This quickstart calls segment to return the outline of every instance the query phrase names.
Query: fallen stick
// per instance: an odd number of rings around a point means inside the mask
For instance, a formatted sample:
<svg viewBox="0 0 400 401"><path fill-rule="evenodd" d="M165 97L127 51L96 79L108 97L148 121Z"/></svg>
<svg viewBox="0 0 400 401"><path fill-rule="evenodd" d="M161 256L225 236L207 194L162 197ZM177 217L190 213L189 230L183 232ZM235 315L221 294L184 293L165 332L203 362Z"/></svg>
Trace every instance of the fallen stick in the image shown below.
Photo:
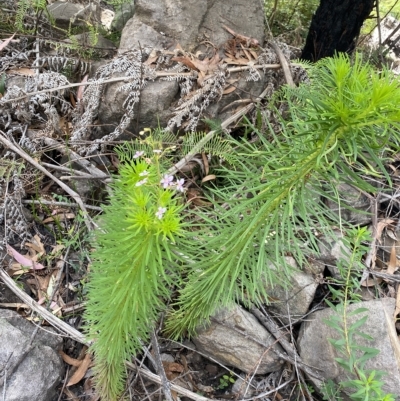
<svg viewBox="0 0 400 401"><path fill-rule="evenodd" d="M0 277L6 286L27 305L44 319L50 324L57 329L69 337L78 342L85 345L90 346L90 342L86 339L84 335L74 328L61 320L35 301L27 294L17 286L12 278L2 269L0 269Z"/></svg>

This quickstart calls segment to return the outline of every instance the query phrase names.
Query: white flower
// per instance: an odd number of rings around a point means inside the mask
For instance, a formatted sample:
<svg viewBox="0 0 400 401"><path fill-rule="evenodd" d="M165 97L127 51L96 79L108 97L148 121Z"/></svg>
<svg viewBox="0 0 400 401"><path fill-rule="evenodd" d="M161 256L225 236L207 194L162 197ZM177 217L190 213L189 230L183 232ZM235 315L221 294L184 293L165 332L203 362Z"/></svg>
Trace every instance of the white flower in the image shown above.
<svg viewBox="0 0 400 401"><path fill-rule="evenodd" d="M156 149L152 151L157 154L161 154L162 152L162 150Z"/></svg>
<svg viewBox="0 0 400 401"><path fill-rule="evenodd" d="M140 186L146 183L147 182L147 178L145 178L142 180L137 182L135 186L139 187Z"/></svg>
<svg viewBox="0 0 400 401"><path fill-rule="evenodd" d="M166 211L167 209L164 207L159 207L157 212L156 213L156 217L159 219L161 219Z"/></svg>
<svg viewBox="0 0 400 401"><path fill-rule="evenodd" d="M140 157L144 155L144 151L136 151L135 155L132 157L135 159Z"/></svg>
<svg viewBox="0 0 400 401"><path fill-rule="evenodd" d="M149 175L149 172L146 170L145 170L138 175L140 176L145 176Z"/></svg>
<svg viewBox="0 0 400 401"><path fill-rule="evenodd" d="M183 185L185 181L184 179L179 179L178 181L177 179L176 186L176 190L181 191L179 192L184 192L185 189L184 189Z"/></svg>
<svg viewBox="0 0 400 401"><path fill-rule="evenodd" d="M162 178L160 182L163 186L164 189L170 187L174 178L172 175L165 174L163 178Z"/></svg>

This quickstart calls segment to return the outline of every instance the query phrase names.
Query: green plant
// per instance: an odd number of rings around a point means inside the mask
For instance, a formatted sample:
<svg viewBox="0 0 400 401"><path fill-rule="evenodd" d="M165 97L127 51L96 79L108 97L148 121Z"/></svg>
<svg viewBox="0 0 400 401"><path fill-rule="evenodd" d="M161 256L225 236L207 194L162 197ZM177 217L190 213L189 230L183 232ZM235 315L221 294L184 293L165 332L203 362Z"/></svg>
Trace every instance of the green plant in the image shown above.
<svg viewBox="0 0 400 401"><path fill-rule="evenodd" d="M92 348L95 358L96 387L104 400L116 400L123 390L125 374L124 362L130 355L138 352L149 337L149 333L157 319L159 312L165 309L165 300L170 298L174 284L178 285L180 281L180 266L178 262L186 226L181 217L182 206L178 195L182 188L183 180L173 181L173 177L167 174L162 162L168 149L163 149L163 144L150 136L141 143L142 150L134 151L133 147L116 150L123 162L128 155L132 155L131 160L123 163L111 187L110 203L106 206L99 222L102 229L96 232L88 290L88 302L85 315L88 337L94 340Z"/></svg>
<svg viewBox="0 0 400 401"><path fill-rule="evenodd" d="M259 133L260 143L237 143L238 168L224 167L219 174L225 181L223 186L210 189L214 211L199 212L201 218L195 234L198 244L203 244L196 256L196 270L189 275L167 323L167 331L177 338L188 330L192 335L200 323L206 322L217 307L231 305L236 299L246 305L262 302L267 296L265 285L287 284L290 270L284 257L290 252L300 265L306 263L306 255L317 251L318 240L323 233L325 237L333 236L330 227L334 224L342 226L340 217L324 206L319 199L323 197L333 199L344 207L336 190L336 183L345 182L365 192L375 192L376 188L367 181L367 177L383 175L390 182L382 161L399 146L400 96L397 80L387 70L377 73L357 56L352 64L345 54L332 58L326 58L309 70L311 83L295 88L285 87L279 95L287 103L287 120L282 120L282 132L278 137L271 128L268 138ZM276 269L266 269L267 263L275 264Z"/></svg>
<svg viewBox="0 0 400 401"><path fill-rule="evenodd" d="M358 344L356 337L371 340L370 336L359 330L366 322L368 317L366 314L350 324L348 319L369 311L365 308L358 308L350 313L347 306L360 300L357 291L361 286L359 277L363 270L362 256L370 249L362 243L371 240L370 235L366 228L349 230L344 239L344 249L351 249L351 253L338 262L338 268L341 278L333 280L337 287L329 286L332 296L332 301L339 302L335 305L331 301L326 302L336 313L324 322L340 334L338 339L328 339L341 356L335 359L341 367L349 374L348 380L340 382L338 387L331 381L326 385L324 390L325 400L337 400L344 388L352 400L359 401L373 400L378 401L394 401L393 395L384 393L382 387L384 383L380 381L385 373L375 370L365 370L365 362L377 355L380 350Z"/></svg>
<svg viewBox="0 0 400 401"><path fill-rule="evenodd" d="M230 375L232 374L226 375L225 373L219 380L219 384L218 388L222 390L227 388L230 385L235 383L235 379Z"/></svg>
<svg viewBox="0 0 400 401"><path fill-rule="evenodd" d="M363 191L375 192L376 188L368 182L367 177L384 175L391 182L382 162L399 145L400 97L397 80L386 70L376 73L357 56L352 64L346 56L341 55L331 59L324 59L309 69L311 83L297 88L284 87L275 100L276 107L282 98L287 108L287 119L280 119L282 131L277 135L272 128L265 135L249 123L249 128L259 136L259 143L231 141L236 150L234 165L225 164L217 171L220 185L209 184L207 190L212 207L202 210L182 207L173 188L169 186L172 177L165 176L175 145L163 149L163 144L177 144L169 132L162 141L156 132L118 152L122 163L119 176L115 177L109 203L99 221L101 229L95 235L86 317L88 338L95 340L92 347L96 363L97 388L105 400L114 400L123 389L124 369L123 361L140 350L161 310L165 310L174 284L179 294L169 311L165 330L173 337L194 334L198 325L206 323L217 308L239 301L247 305L264 302L267 298L267 285L288 285L291 272L285 258L289 253L301 264L306 263L308 254L317 252L319 238L332 236L331 225L343 226L338 215L324 206L321 197L332 198L344 207L335 188L335 183L346 182ZM166 188L160 186L161 179Z"/></svg>

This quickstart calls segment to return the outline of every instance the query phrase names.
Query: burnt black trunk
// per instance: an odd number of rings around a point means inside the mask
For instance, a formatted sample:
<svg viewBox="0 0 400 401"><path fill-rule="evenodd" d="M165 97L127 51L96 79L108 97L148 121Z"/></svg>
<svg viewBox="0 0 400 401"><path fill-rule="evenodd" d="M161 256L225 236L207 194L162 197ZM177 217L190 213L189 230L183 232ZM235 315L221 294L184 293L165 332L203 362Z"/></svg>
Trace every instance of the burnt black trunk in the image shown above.
<svg viewBox="0 0 400 401"><path fill-rule="evenodd" d="M305 60L316 61L322 58L333 56L335 52L343 52L350 53L354 50L356 40L360 32L361 27L364 21L370 14L373 8L375 0L320 0L320 4L315 14L312 19L305 46L302 53L301 58Z"/></svg>

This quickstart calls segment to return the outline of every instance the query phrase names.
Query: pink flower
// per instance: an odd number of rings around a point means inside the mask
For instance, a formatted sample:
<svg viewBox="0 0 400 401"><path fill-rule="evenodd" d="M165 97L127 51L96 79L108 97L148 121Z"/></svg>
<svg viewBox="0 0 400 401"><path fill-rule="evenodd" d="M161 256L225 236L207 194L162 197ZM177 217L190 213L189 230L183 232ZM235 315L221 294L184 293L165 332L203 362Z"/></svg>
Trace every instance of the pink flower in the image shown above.
<svg viewBox="0 0 400 401"><path fill-rule="evenodd" d="M135 159L140 157L144 155L144 151L136 151L135 155L132 157Z"/></svg>
<svg viewBox="0 0 400 401"><path fill-rule="evenodd" d="M163 186L164 189L169 187L173 181L174 177L170 175L165 174L161 181L160 181Z"/></svg>
<svg viewBox="0 0 400 401"><path fill-rule="evenodd" d="M176 190L181 191L179 192L184 192L185 189L184 189L183 185L185 181L184 179L179 179L178 181L177 179L176 186Z"/></svg>
<svg viewBox="0 0 400 401"><path fill-rule="evenodd" d="M167 209L164 207L159 207L157 212L156 213L156 217L159 219L161 219L166 211Z"/></svg>

